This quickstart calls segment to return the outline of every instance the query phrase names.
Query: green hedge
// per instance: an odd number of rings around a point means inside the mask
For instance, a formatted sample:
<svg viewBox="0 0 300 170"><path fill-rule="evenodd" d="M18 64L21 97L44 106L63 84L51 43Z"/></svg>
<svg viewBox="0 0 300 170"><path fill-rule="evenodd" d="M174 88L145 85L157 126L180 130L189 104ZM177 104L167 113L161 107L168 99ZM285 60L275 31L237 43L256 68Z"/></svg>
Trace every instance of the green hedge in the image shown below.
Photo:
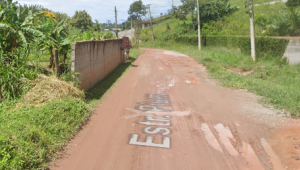
<svg viewBox="0 0 300 170"><path fill-rule="evenodd" d="M244 36L223 36L211 35L201 36L201 42L202 46L222 46L231 48L232 47L239 48L242 52L246 54L250 54L251 52L250 37ZM256 52L258 56L267 55L282 56L284 53L288 44L289 40L285 39L281 39L268 37L256 37L255 44L256 42ZM187 43L193 45L197 45L198 41L198 37L196 35L192 35L190 36L180 36L176 37L176 41L182 43Z"/></svg>

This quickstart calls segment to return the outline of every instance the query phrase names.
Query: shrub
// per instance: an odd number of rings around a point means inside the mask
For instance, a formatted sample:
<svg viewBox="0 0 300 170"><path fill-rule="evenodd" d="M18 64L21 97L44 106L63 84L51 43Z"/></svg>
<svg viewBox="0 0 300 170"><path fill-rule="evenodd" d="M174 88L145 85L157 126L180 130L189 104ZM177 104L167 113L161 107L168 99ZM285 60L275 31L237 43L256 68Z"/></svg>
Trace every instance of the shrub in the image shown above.
<svg viewBox="0 0 300 170"><path fill-rule="evenodd" d="M14 53L8 53L4 54L0 52L0 100L1 102L1 98L10 99L16 98L18 97L24 92L26 85L23 81L22 83L22 78L24 78L32 80L36 77L37 71L32 69L28 66L27 57L27 53L21 50L17 49Z"/></svg>
<svg viewBox="0 0 300 170"><path fill-rule="evenodd" d="M201 44L204 46L220 46L232 48L232 47L237 48L238 48L245 54L249 54L251 53L250 42L250 37L244 36L224 36L210 35L206 35L201 37ZM256 53L260 56L269 55L278 56L282 56L284 53L286 49L287 45L289 41L286 39L282 39L267 37L256 37ZM195 35L191 35L189 36L178 36L176 39L177 42L183 43L187 43L193 45L197 45L198 41L198 37Z"/></svg>

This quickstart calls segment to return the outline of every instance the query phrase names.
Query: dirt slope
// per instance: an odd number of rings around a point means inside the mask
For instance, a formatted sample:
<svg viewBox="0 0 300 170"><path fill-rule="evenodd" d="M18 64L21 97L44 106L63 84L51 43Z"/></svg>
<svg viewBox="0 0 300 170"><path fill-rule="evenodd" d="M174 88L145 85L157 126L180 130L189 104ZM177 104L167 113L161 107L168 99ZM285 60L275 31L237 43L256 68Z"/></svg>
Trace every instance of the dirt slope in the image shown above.
<svg viewBox="0 0 300 170"><path fill-rule="evenodd" d="M86 127L68 144L65 152L61 158L52 163L51 169L74 170L187 170L281 170L285 169L296 170L300 169L299 155L300 137L297 133L300 128L298 120L292 120L276 114L274 110L266 108L257 103L258 97L245 91L228 89L220 86L206 75L205 68L192 59L184 55L168 51L152 49L145 49L146 53L140 56L131 69L118 83L97 110Z"/></svg>

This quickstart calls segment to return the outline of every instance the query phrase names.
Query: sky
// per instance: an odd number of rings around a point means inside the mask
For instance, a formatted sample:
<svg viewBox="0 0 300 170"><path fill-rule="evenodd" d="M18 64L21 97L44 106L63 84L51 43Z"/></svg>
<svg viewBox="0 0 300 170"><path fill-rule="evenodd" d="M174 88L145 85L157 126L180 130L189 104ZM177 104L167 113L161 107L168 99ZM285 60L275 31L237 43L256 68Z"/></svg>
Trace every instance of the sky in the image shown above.
<svg viewBox="0 0 300 170"><path fill-rule="evenodd" d="M118 23L121 23L128 18L128 12L130 5L136 0L19 0L18 2L21 4L28 4L41 5L53 11L67 13L71 17L74 15L76 10L86 10L91 16L94 23L96 19L101 23L106 23L109 19L113 24L115 21L115 14L114 10L116 5L118 13ZM166 13L172 6L172 0L142 0L145 5L151 4L151 16L156 17L160 15L160 13ZM181 5L180 0L173 0L175 6Z"/></svg>

